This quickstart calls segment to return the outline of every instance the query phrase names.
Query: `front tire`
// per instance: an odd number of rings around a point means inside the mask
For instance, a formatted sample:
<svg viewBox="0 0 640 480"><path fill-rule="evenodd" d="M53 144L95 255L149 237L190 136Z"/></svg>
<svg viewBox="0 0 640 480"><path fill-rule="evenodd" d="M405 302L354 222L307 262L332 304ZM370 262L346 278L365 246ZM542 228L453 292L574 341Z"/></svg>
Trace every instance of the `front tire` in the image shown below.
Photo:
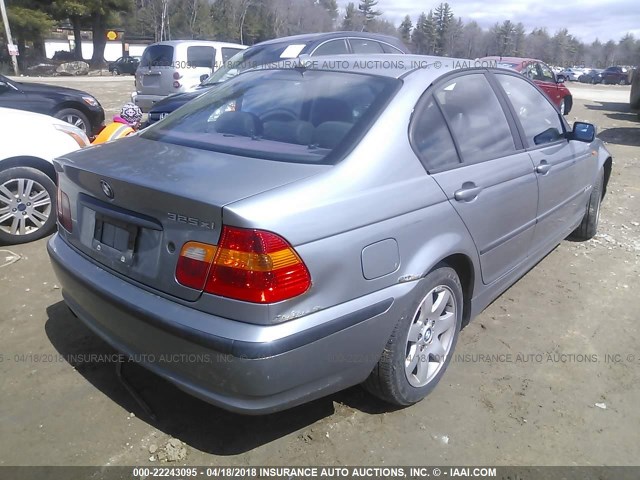
<svg viewBox="0 0 640 480"><path fill-rule="evenodd" d="M571 235L574 239L585 241L591 239L596 235L599 221L601 204L604 185L604 174L603 170L600 170L597 180L593 187L587 204L586 211L581 223Z"/></svg>
<svg viewBox="0 0 640 480"><path fill-rule="evenodd" d="M59 111L53 116L56 118L62 120L75 126L79 128L84 131L87 136L91 136L91 128L88 119L85 114L80 111L76 109L71 108L67 108Z"/></svg>
<svg viewBox="0 0 640 480"><path fill-rule="evenodd" d="M561 103L559 109L562 115L568 115L572 108L572 97L570 96L565 96L561 101Z"/></svg>
<svg viewBox="0 0 640 480"><path fill-rule="evenodd" d="M56 221L56 187L53 181L45 174L37 169L26 167L13 167L0 172L0 244L18 244L37 240L49 234L55 229Z"/></svg>
<svg viewBox="0 0 640 480"><path fill-rule="evenodd" d="M112 75L115 76L119 76L120 74L120 72L118 68L114 68L112 71Z"/></svg>
<svg viewBox="0 0 640 480"><path fill-rule="evenodd" d="M376 366L363 385L369 392L387 402L400 406L408 406L421 400L433 390L443 375L451 359L461 327L463 308L463 294L459 278L452 268L442 265L421 279L415 290L417 294L409 309L398 322Z"/></svg>

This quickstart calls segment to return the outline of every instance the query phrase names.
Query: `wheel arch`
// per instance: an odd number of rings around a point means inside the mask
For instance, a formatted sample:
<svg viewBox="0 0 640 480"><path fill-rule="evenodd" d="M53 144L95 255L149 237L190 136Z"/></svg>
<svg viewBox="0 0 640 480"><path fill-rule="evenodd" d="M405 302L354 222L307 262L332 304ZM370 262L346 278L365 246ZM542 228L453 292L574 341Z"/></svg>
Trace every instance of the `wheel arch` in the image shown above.
<svg viewBox="0 0 640 480"><path fill-rule="evenodd" d="M91 112L86 106L81 103L69 100L65 100L65 101L58 103L52 110L50 114L51 116L55 116L55 114L62 110L67 109L72 109L77 110L84 114L88 119L91 115Z"/></svg>
<svg viewBox="0 0 640 480"><path fill-rule="evenodd" d="M17 167L26 167L33 168L42 172L48 176L57 185L57 177L54 166L51 162L38 157L28 156L18 156L0 160L0 170Z"/></svg>
<svg viewBox="0 0 640 480"><path fill-rule="evenodd" d="M612 171L612 158L610 155L605 161L603 165L604 171L604 181L603 186L602 197L603 199L606 193L608 182L609 182Z"/></svg>
<svg viewBox="0 0 640 480"><path fill-rule="evenodd" d="M473 262L467 255L460 253L456 253L448 256L440 261L436 267L445 265L455 270L459 278L463 292L463 310L462 327L466 326L471 321L471 300L473 297L475 282L475 271Z"/></svg>
<svg viewBox="0 0 640 480"><path fill-rule="evenodd" d="M565 106L564 111L565 109L566 113L562 112L560 112L564 114L562 115L567 115L569 114L571 110L573 105L573 100L571 92L563 97L563 101L565 102Z"/></svg>

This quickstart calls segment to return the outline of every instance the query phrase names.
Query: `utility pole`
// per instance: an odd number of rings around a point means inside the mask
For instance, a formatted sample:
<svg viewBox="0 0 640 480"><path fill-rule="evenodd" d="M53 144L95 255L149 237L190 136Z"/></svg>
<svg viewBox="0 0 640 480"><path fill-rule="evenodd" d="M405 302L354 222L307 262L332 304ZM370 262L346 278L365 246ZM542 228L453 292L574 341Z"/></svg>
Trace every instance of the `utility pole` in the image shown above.
<svg viewBox="0 0 640 480"><path fill-rule="evenodd" d="M7 15L6 8L4 0L0 0L0 9L5 30L8 44L14 46ZM13 66L15 75L18 76L19 72L17 58L17 52L13 51L10 51Z"/></svg>

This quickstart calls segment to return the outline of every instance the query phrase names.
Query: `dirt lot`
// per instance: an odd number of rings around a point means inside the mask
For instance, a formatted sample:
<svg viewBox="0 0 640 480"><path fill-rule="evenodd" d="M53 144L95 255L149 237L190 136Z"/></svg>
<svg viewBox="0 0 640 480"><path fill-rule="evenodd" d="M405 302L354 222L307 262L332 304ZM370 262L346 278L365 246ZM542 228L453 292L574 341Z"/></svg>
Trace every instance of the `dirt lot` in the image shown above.
<svg viewBox="0 0 640 480"><path fill-rule="evenodd" d="M640 124L628 110L628 87L593 87L570 84L577 101L569 118L595 122L614 157L614 167L598 236L585 244L565 241L462 331L455 358L442 382L426 400L410 408L392 411L357 387L290 411L263 417L244 417L231 414L192 398L137 366L128 367L128 374L157 414L158 420L148 419L117 379L113 363L70 364L57 356L79 354L110 354L114 352L71 315L63 303L45 251L45 241L6 248L20 257L15 263L0 268L0 465L154 465L168 451L186 456L177 465L432 464L541 465L635 465L640 457L638 430L640 423L640 351L638 278L640 271ZM132 90L132 77L114 79L62 80L66 84L90 91L113 115ZM2 251L0 265L13 254Z"/></svg>

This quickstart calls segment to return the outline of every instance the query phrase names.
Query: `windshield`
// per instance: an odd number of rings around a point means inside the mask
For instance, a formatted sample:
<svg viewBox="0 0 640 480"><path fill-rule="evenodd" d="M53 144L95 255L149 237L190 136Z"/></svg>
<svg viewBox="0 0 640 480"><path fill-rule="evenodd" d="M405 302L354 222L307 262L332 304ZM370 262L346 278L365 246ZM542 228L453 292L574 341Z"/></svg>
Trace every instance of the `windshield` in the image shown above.
<svg viewBox="0 0 640 480"><path fill-rule="evenodd" d="M501 62L497 63L497 66L501 68L514 69L515 69L521 64L519 63L512 63L504 62Z"/></svg>
<svg viewBox="0 0 640 480"><path fill-rule="evenodd" d="M205 80L200 85L208 86L223 82L234 77L243 71L259 66L277 62L289 58L294 58L298 56L310 42L293 44L287 43L282 43L263 45L258 45L241 51L224 63L222 67Z"/></svg>
<svg viewBox="0 0 640 480"><path fill-rule="evenodd" d="M170 67L173 62L173 58L174 48L169 45L152 45L147 47L143 53L140 66L143 67Z"/></svg>
<svg viewBox="0 0 640 480"><path fill-rule="evenodd" d="M140 134L143 138L202 149L264 159L300 163L334 163L340 155L329 155L336 149L351 145L356 137L364 132L394 92L400 80L353 73L291 70L265 70L246 73L197 98L164 120L150 127Z"/></svg>

